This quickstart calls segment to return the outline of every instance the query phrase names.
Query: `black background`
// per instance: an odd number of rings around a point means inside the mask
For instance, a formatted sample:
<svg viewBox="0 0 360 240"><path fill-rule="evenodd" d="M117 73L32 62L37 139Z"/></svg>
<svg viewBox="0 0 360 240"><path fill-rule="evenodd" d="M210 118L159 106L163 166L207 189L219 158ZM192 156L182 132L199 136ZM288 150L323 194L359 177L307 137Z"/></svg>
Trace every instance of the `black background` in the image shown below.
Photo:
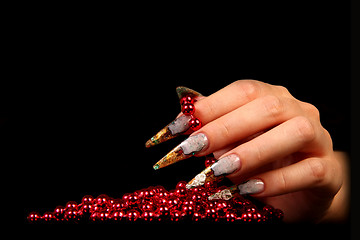
<svg viewBox="0 0 360 240"><path fill-rule="evenodd" d="M190 159L156 171L151 166L183 139L176 139L149 149L145 148L144 143L159 130L175 118L180 109L175 90L176 86L183 85L208 95L236 80L249 78L284 86L298 99L312 103L320 110L322 124L332 135L335 149L350 151L350 3L346 1L328 1L322 4L313 2L300 3L221 6L214 5L192 6L119 6L110 12L111 7L91 11L85 6L75 9L65 6L60 12L56 6L43 11L30 13L29 21L22 21L21 46L24 52L18 57L22 67L15 74L24 81L18 86L21 90L20 107L17 111L16 121L4 124L2 131L15 137L15 148L13 152L13 162L21 172L24 220L29 211L48 211L71 200L80 201L85 194L96 196L104 193L116 199L126 193L154 185L163 185L170 191L180 179L187 181L204 168L203 159Z"/></svg>

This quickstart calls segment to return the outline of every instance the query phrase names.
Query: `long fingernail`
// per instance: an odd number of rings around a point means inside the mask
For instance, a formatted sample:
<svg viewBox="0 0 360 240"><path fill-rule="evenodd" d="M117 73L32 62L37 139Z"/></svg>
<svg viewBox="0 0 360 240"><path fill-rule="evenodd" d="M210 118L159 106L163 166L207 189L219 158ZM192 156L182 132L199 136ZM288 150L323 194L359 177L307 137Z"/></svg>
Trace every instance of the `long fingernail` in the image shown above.
<svg viewBox="0 0 360 240"><path fill-rule="evenodd" d="M183 97L189 95L193 97L200 97L204 96L200 93L196 91L189 88L182 86L180 86L176 88L176 90L179 100Z"/></svg>
<svg viewBox="0 0 360 240"><path fill-rule="evenodd" d="M160 168L164 167L177 162L181 160L189 158L199 152L205 149L208 145L208 140L205 134L202 133L191 136L181 143L166 155L152 167L156 170Z"/></svg>
<svg viewBox="0 0 360 240"><path fill-rule="evenodd" d="M238 189L240 194L242 195L249 194L254 194L262 192L264 189L264 183L262 180L258 179L251 179L243 183L238 185Z"/></svg>
<svg viewBox="0 0 360 240"><path fill-rule="evenodd" d="M204 170L193 178L186 186L188 189L194 187L200 186L210 181L219 181L223 179L224 175L227 175L236 171L241 168L240 158L235 154L231 154L220 159Z"/></svg>
<svg viewBox="0 0 360 240"><path fill-rule="evenodd" d="M264 189L264 182L259 179L251 179L241 184L232 186L224 189L208 197L209 200L213 200L218 199L228 200L232 198L238 191L240 195L250 194L254 194L262 192Z"/></svg>
<svg viewBox="0 0 360 240"><path fill-rule="evenodd" d="M231 199L236 193L238 191L237 186L238 185L233 185L233 186L226 188L220 191L215 193L207 198L209 199L207 200L214 200L218 199L227 200Z"/></svg>
<svg viewBox="0 0 360 240"><path fill-rule="evenodd" d="M177 118L172 122L165 127L150 139L146 142L145 146L148 148L150 147L166 141L170 139L174 138L181 134L185 132L190 128L190 124L189 123L191 119L191 116L181 115L181 116Z"/></svg>
<svg viewBox="0 0 360 240"><path fill-rule="evenodd" d="M185 133L190 128L190 124L191 116L189 116L181 115L181 116L177 118L169 124L166 126L155 135L148 140L145 145L148 148L156 145L176 137L181 134ZM203 95L189 88L181 86L180 86L175 89L179 98L179 100L183 97L189 95L196 99L198 97L202 97Z"/></svg>

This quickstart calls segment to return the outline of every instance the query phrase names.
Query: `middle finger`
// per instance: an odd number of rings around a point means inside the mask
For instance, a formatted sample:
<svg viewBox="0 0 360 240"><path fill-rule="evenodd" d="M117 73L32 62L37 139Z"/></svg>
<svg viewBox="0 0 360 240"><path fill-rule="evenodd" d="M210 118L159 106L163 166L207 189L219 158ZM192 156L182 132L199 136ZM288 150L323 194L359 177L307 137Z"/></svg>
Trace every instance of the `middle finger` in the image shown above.
<svg viewBox="0 0 360 240"><path fill-rule="evenodd" d="M190 157L194 155L201 156L209 154L226 146L264 130L268 129L296 116L302 114L302 110L298 104L297 100L284 97L278 97L270 95L258 98L207 124L203 128L198 131L193 133L191 136L176 147L154 165L155 169L161 168L176 162Z"/></svg>

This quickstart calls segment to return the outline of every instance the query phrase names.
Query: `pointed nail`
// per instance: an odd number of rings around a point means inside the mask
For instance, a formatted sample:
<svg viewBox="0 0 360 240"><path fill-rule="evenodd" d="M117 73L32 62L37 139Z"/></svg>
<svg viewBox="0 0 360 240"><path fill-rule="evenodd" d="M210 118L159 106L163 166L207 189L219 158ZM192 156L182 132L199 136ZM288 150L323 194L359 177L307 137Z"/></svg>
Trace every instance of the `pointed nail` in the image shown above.
<svg viewBox="0 0 360 240"><path fill-rule="evenodd" d="M189 158L204 149L208 146L208 140L205 134L201 133L191 136L181 143L166 155L153 166L155 170L170 165L179 161L182 160Z"/></svg>
<svg viewBox="0 0 360 240"><path fill-rule="evenodd" d="M239 193L242 195L249 194L254 194L262 192L264 189L264 182L259 179L251 179L239 185L238 186Z"/></svg>
<svg viewBox="0 0 360 240"><path fill-rule="evenodd" d="M186 132L190 127L189 123L191 119L191 116L189 116L181 115L181 116L177 118L172 122L166 126L155 135L148 140L145 144L146 148L148 148L156 145L176 137L181 134ZM180 99L186 95L190 95L194 97L198 97L203 96L203 95L189 88L181 86L180 86L175 89L179 98Z"/></svg>
<svg viewBox="0 0 360 240"><path fill-rule="evenodd" d="M233 185L233 186L226 188L208 197L208 200L214 200L218 199L227 200L231 199L235 194L237 191L237 185Z"/></svg>
<svg viewBox="0 0 360 240"><path fill-rule="evenodd" d="M211 166L212 171L213 171L215 176L227 175L232 173L240 169L241 165L240 158L235 154L231 154L221 158Z"/></svg>
<svg viewBox="0 0 360 240"><path fill-rule="evenodd" d="M207 182L214 181L219 181L224 178L222 177L224 176L219 176L217 177L215 176L213 171L211 168L211 166L210 166L206 168L202 172L196 175L192 180L187 183L186 188L189 189L203 185Z"/></svg>
<svg viewBox="0 0 360 240"><path fill-rule="evenodd" d="M194 97L200 97L204 96L200 93L189 88L182 86L180 86L176 88L176 91L178 95L179 99L180 99L185 96L188 95L190 95Z"/></svg>
<svg viewBox="0 0 360 240"><path fill-rule="evenodd" d="M240 167L240 159L237 155L233 154L221 158L216 162L211 165L204 170L193 178L186 186L189 189L193 187L201 186L207 182L214 181L219 181L223 179L225 174L226 175L227 175L236 171L241 168Z"/></svg>
<svg viewBox="0 0 360 240"><path fill-rule="evenodd" d="M152 146L154 146L161 143L173 138L185 132L190 128L190 124L189 123L191 119L191 116L181 115L181 116L177 118L165 127L150 139L146 142L145 146L148 148Z"/></svg>

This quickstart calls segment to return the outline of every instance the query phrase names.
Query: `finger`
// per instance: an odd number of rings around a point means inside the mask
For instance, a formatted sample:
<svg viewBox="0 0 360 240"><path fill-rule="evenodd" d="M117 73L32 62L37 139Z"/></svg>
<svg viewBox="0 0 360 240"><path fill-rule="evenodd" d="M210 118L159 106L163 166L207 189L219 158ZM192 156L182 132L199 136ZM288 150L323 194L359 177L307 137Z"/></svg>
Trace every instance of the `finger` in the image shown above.
<svg viewBox="0 0 360 240"><path fill-rule="evenodd" d="M301 150L314 139L315 133L307 119L303 117L295 117L247 142L229 151L225 154L221 156L217 162L208 167L198 175L202 176L203 181L200 183L192 184L193 180L188 185L200 185L208 181L213 180L222 179L223 175L228 175L228 178L233 182L241 182L248 178L249 176L254 175L254 171L265 170L262 168L272 161L284 158L295 152ZM200 178L195 176L195 180Z"/></svg>
<svg viewBox="0 0 360 240"><path fill-rule="evenodd" d="M338 190L338 186L337 181L333 181L333 176L331 162L323 158L317 158L308 158L288 166L280 168L251 177L263 182L263 188L261 189L256 187L252 182L257 182L255 181L250 181L240 185L240 194L255 194L256 197L269 197L281 195L307 189L318 189L319 193L323 196L325 195L330 196L334 195Z"/></svg>
<svg viewBox="0 0 360 240"><path fill-rule="evenodd" d="M177 90L179 98L189 93L194 95L198 101L194 103L196 111L195 110L194 116L201 120L202 124L204 125L237 108L253 100L258 97L262 96L271 92L279 91L280 88L275 88L277 87L268 84L253 80L239 80L229 85L207 97L205 97L193 90L183 87L178 87ZM150 147L173 138L180 134L189 133L188 129L190 128L189 122L191 118L190 116L186 116L179 114L177 118L173 122L166 126L150 139L146 143L146 147Z"/></svg>
<svg viewBox="0 0 360 240"><path fill-rule="evenodd" d="M221 149L214 151L213 154L215 158L215 159L219 159L221 156L238 146L259 136L265 132L263 131L261 131L248 137L242 140L231 144Z"/></svg>
<svg viewBox="0 0 360 240"><path fill-rule="evenodd" d="M284 122L293 117L304 114L297 101L296 100L283 97L277 97L270 95L261 97L209 123L199 130L191 135L191 136L201 133L206 135L208 142L207 148L196 154L199 156L206 155L223 148L229 145L243 140L252 136L253 135L266 130Z"/></svg>
<svg viewBox="0 0 360 240"><path fill-rule="evenodd" d="M148 148L156 145L176 137L181 134L188 132L190 125L191 116L187 116L180 113L176 118L176 119L162 129L145 143L145 146ZM189 88L183 87L182 86L176 88L177 93L180 101L181 102L183 97L188 96L190 97L192 101L198 101L204 98L204 96L200 93L193 90Z"/></svg>
<svg viewBox="0 0 360 240"><path fill-rule="evenodd" d="M195 116L199 118L204 124L204 125L252 101L257 98L266 94L270 94L271 90L270 85L268 84L253 80L238 80L225 87L205 98L195 104L196 109Z"/></svg>
<svg viewBox="0 0 360 240"><path fill-rule="evenodd" d="M319 146L317 139L319 134L314 125L306 118L301 116L297 116L275 127L263 134L233 149L224 155L235 154L241 159L241 169L228 176L231 180L236 182L244 178L243 176L278 159L282 159L296 152L302 152L307 153L307 151Z"/></svg>
<svg viewBox="0 0 360 240"><path fill-rule="evenodd" d="M257 99L211 122L198 131L193 133L190 137L181 143L167 154L154 165L154 169L158 169L188 158L194 155L201 156L210 154L231 144L246 138L254 134L274 126L296 115L298 115L301 108L297 105L295 100L282 98L269 95L258 99Z"/></svg>

